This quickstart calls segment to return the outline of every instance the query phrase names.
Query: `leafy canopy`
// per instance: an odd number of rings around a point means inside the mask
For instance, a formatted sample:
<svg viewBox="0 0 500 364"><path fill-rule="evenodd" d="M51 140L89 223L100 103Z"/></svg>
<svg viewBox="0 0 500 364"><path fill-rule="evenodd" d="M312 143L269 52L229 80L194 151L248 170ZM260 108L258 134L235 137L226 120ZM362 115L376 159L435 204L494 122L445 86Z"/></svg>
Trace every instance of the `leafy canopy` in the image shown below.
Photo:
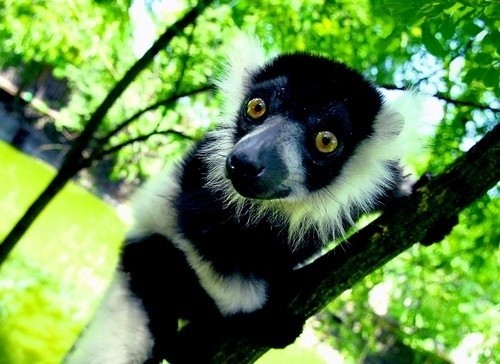
<svg viewBox="0 0 500 364"><path fill-rule="evenodd" d="M135 81L109 113L99 131L103 137L140 110L176 95L195 91L192 95L142 113L139 118L109 140L113 146L142 135L153 135L145 141L128 145L113 156L114 176L137 180L160 169L164 162L180 154L192 142L181 135L196 139L217 121L219 100L204 88L217 75L222 46L237 28L256 33L270 52L299 50L312 51L338 59L361 71L370 79L389 88L414 87L436 96L444 110L444 119L432 127L428 153L416 159L414 168L420 173L441 171L497 123L499 108L499 79L500 6L498 2L475 0L429 2L384 0L336 1L308 0L242 0L230 3L220 2L205 11L187 31L175 39ZM495 324L499 318L494 304L499 301L497 275L499 228L496 221L500 212L497 188L460 215L460 223L442 243L427 248L414 247L335 301L323 315L321 330L327 341L354 361L367 353L383 353L390 349L388 337L412 350L414 361L432 355L450 358L464 348L468 337L479 335L480 339L467 355L481 362L500 361L499 353L493 350L495 343ZM68 79L72 90L70 101L54 124L75 133L83 129L82 123L137 57L132 51L134 42L129 1L71 1L54 3L46 1L6 0L0 6L0 67L23 65L27 78L48 67L56 76ZM149 21L159 33L175 19L170 2L148 1ZM177 1L176 15L193 4L188 1ZM386 303L384 310L374 304L375 297ZM165 134L170 129L179 133Z"/></svg>

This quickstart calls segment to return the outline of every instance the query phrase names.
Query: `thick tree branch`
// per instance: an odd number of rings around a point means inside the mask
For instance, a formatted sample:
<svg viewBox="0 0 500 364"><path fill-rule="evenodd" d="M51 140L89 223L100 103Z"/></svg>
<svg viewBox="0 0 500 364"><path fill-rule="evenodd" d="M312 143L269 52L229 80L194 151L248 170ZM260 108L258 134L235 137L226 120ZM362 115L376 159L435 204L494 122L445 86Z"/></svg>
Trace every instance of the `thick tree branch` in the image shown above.
<svg viewBox="0 0 500 364"><path fill-rule="evenodd" d="M137 76L154 58L158 53L168 45L170 41L187 27L195 22L198 17L214 0L199 0L198 4L189 11L180 19L169 27L145 53L125 74L115 85L89 118L81 134L74 141L71 148L65 156L61 166L57 174L45 189L28 208L26 212L7 235L0 245L0 267L16 244L38 216L53 198L66 184L75 175L88 164L88 160L84 157L84 153L100 124L110 108Z"/></svg>
<svg viewBox="0 0 500 364"><path fill-rule="evenodd" d="M395 208L385 213L368 226L349 238L349 244L345 244L340 248L335 249L319 259L315 263L296 272L296 278L300 283L297 287L297 296L292 305L300 308L300 313L309 316L317 312L332 299L373 271L414 244L425 239L428 232L437 228L455 216L471 203L483 195L500 180L500 124L489 133L467 153L453 163L447 171L423 184L407 199L403 201ZM302 292L307 289L319 296L311 298ZM316 286L310 282L318 282Z"/></svg>
<svg viewBox="0 0 500 364"><path fill-rule="evenodd" d="M291 279L290 287L294 297L290 303L290 308L296 313L306 318L318 312L333 299L375 270L414 244L424 239L428 232L440 226L496 185L500 178L500 124L493 129L467 153L455 161L445 172L433 179L425 182L410 196L393 209L386 212L372 223L349 238L348 242L326 254L311 264L296 271ZM226 337L222 339L213 363L251 363L268 350L248 340L243 340L232 337ZM208 340L212 338L193 338L193 346L200 340Z"/></svg>

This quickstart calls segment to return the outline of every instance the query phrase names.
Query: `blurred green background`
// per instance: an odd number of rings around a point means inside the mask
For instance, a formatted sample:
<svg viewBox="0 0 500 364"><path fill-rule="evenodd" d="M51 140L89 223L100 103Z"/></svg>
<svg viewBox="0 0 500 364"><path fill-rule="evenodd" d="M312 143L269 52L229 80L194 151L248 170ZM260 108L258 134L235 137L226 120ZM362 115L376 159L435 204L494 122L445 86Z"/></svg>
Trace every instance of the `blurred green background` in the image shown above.
<svg viewBox="0 0 500 364"><path fill-rule="evenodd" d="M127 89L105 116L87 153L98 150L100 155L55 197L0 267L0 363L58 363L89 318L109 280L129 220L125 202L136 187L184 152L188 146L216 123L221 99L209 89L220 68L224 46L238 28L258 35L269 53L281 51L313 51L345 62L393 93L411 87L429 95L426 113L430 122L422 128L430 147L411 161L411 171L417 176L425 172L439 173L497 124L500 107L499 84L500 4L492 1L396 1L392 0L328 1L241 0L212 2L190 25L181 31ZM188 0L128 0L108 1L4 0L0 6L0 136L5 142L0 142L0 241L54 175L70 143L82 131L85 122L113 86L166 28L196 3ZM331 303L329 307L308 322L306 332L296 344L283 351L272 351L261 359L260 363L500 363L499 267L500 209L498 185L464 211L451 235L431 247L414 246Z"/></svg>
<svg viewBox="0 0 500 364"><path fill-rule="evenodd" d="M55 363L59 362L90 314L99 295L105 287L117 258L117 253L126 228L113 209L90 193L75 184L69 184L41 215L2 267L0 273L0 363ZM2 173L0 188L0 209L2 217L0 236L4 235L54 174L54 169L39 161L20 153L4 143L0 143L0 166Z"/></svg>

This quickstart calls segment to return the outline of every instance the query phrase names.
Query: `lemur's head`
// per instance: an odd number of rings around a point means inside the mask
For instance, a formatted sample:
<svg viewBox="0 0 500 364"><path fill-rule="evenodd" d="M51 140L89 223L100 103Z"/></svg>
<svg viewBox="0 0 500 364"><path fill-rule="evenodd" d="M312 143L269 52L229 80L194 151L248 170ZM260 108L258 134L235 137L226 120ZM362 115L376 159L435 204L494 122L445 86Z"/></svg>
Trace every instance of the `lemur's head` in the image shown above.
<svg viewBox="0 0 500 364"><path fill-rule="evenodd" d="M246 37L239 37L228 57L228 67L219 85L225 104L221 125L210 136L213 141L206 154L210 165L209 186L223 192L227 199L243 209L254 205L259 214L266 210L289 219L292 235L312 226L319 231L341 229L341 220L350 219L350 211L368 211L382 191L393 183L391 170L407 150L407 141L412 138L411 123L404 116L408 110L404 110L413 100L401 99L399 104L386 102L377 88L360 74L343 64L323 57L302 53L280 55L266 61L262 48L256 40ZM331 236L332 231L323 234Z"/></svg>
<svg viewBox="0 0 500 364"><path fill-rule="evenodd" d="M356 147L373 133L373 124L382 104L382 98L378 91L359 74L340 63L323 58L304 54L280 55L261 68L252 72L248 80L243 100L235 117L234 145L226 160L226 173L236 191L244 197L260 199L297 198L329 186L339 174Z"/></svg>

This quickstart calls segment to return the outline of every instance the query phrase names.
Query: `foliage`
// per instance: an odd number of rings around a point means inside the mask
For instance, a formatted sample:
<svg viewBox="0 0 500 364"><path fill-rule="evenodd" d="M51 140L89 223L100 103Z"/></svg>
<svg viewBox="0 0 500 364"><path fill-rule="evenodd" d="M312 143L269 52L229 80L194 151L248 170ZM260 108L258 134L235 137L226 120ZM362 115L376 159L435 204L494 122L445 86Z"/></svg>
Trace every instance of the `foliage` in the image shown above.
<svg viewBox="0 0 500 364"><path fill-rule="evenodd" d="M499 230L495 220L500 208L500 200L484 196L460 215L461 222L445 240L429 247L415 246L386 265L380 270L365 279L363 283L346 292L337 300L331 303L327 312L319 316L323 319L323 329L327 339L346 356L354 360L358 352L367 354L394 349L393 344L387 337L396 338L415 350L437 353L443 357L461 358L468 357L474 362L496 362L500 359L493 349L497 339L496 321L500 318L495 306L499 299L499 285L494 273L497 269ZM479 339L473 347L467 347L467 338L475 334ZM423 362L421 360L405 362Z"/></svg>
<svg viewBox="0 0 500 364"><path fill-rule="evenodd" d="M43 213L0 270L0 363L57 363L69 348L77 334L88 319L100 294L106 286L117 258L117 252L125 230L125 225L117 216L116 211L77 185L70 183ZM0 142L0 162L2 182L0 186L0 213L2 217L0 236L4 235L9 227L22 214L24 209L54 174L54 170Z"/></svg>
<svg viewBox="0 0 500 364"><path fill-rule="evenodd" d="M108 2L97 2L92 0L63 2L15 0L5 0L0 7L0 39L4 39L0 55L0 66L23 66L23 79L36 79L45 68L52 70L55 76L69 80L71 87L79 92L73 94L72 107L76 113L88 113L92 104L97 102L106 92L107 88L115 82L116 78L133 59L129 54L121 52L130 42L130 35L127 11L130 4L128 0ZM70 122L67 126L74 128L76 124ZM67 117L66 122L73 120Z"/></svg>
<svg viewBox="0 0 500 364"><path fill-rule="evenodd" d="M100 136L106 136L123 121L148 106L177 94L198 89L210 83L217 74L221 47L237 27L257 34L270 52L295 50L312 51L339 59L361 71L373 81L391 88L414 87L437 97L445 109L443 122L431 127L432 141L427 155L420 157L414 168L420 172L440 172L497 123L500 104L498 97L500 22L495 15L500 13L498 2L473 0L428 2L383 0L337 1L309 0L305 1L241 0L229 3L220 2L203 13L194 25L174 40L136 80L109 113L100 129ZM415 247L336 300L320 318L327 324L320 325L325 338L352 360L387 349L384 337L395 337L420 355L434 353L449 358L468 336L477 333L481 335L476 351L469 356L481 362L500 361L493 350L496 334L493 324L499 317L493 306L498 302L497 266L500 232L495 222L499 213L498 189L494 189L460 216L460 223L442 243L428 248ZM56 125L74 132L81 131L83 122L138 55L132 52L134 43L127 2L86 1L57 3L21 0L4 2L0 7L0 61L2 66L22 64L36 67L49 65L56 75L70 80L72 96ZM136 121L110 139L113 146L139 136L167 130L176 130L195 139L217 120L218 100L208 93L203 92L142 114ZM155 172L167 161L180 154L191 142L176 134L162 135L158 133L144 142L128 145L113 156L115 164L114 176L134 180ZM149 1L150 19L158 33L175 20L177 15L192 4L178 0L175 11L162 1ZM370 301L380 291L384 292L388 311L382 314Z"/></svg>
<svg viewBox="0 0 500 364"><path fill-rule="evenodd" d="M335 320L328 320L330 326L324 330L334 334L328 337L331 342L354 360L359 353L372 353L390 349L381 337L389 332L414 349L435 352L445 357L456 359L466 357L472 362L496 362L500 359L494 349L498 334L495 324L499 317L495 305L499 302L498 285L496 278L500 232L496 219L500 205L497 191L493 190L461 214L460 223L444 241L431 247L414 247L391 262L378 272L331 304L329 312L344 319L341 325ZM477 1L446 1L429 3L423 6L418 2L383 1L373 3L374 14L393 26L389 40L397 40L396 33L408 54L406 58L411 60L398 65L395 80L404 80L404 84L417 84L423 89L447 98L470 101L478 106L490 105L486 108L450 103L446 104L445 120L438 125L426 170L437 173L468 148L498 122L498 71L500 66L498 48L492 45L499 41L499 20L492 14L500 10L498 4L484 2L482 7ZM376 314L369 296L383 292L380 304L388 303L387 311L382 317ZM474 345L467 347L467 340L473 335L479 338Z"/></svg>

